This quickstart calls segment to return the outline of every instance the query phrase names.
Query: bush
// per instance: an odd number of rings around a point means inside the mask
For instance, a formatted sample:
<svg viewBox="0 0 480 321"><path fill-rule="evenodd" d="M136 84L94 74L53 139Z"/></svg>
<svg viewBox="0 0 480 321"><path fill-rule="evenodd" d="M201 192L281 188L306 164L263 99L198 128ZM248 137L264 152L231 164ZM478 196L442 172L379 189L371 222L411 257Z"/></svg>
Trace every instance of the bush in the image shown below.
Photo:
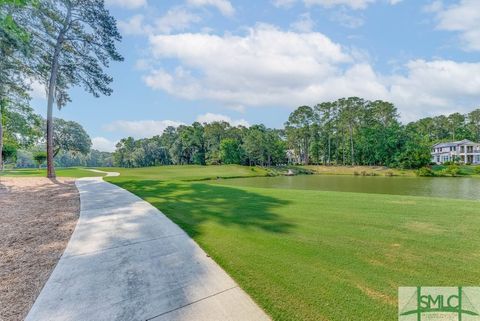
<svg viewBox="0 0 480 321"><path fill-rule="evenodd" d="M480 175L480 165L479 165L475 167L474 170L475 173Z"/></svg>
<svg viewBox="0 0 480 321"><path fill-rule="evenodd" d="M431 168L427 167L423 167L419 169L418 168L417 173L416 171L417 176L426 177L431 177L435 176L435 173Z"/></svg>
<svg viewBox="0 0 480 321"><path fill-rule="evenodd" d="M446 173L451 175L452 176L458 176L460 173L460 167L457 165L449 165L445 171Z"/></svg>
<svg viewBox="0 0 480 321"><path fill-rule="evenodd" d="M395 176L394 172L390 170L390 171L385 172L385 176L390 177L391 177Z"/></svg>
<svg viewBox="0 0 480 321"><path fill-rule="evenodd" d="M45 152L39 151L41 152L36 152L33 156L33 158L37 164L40 169L41 167L41 166L45 161L47 158L47 153Z"/></svg>

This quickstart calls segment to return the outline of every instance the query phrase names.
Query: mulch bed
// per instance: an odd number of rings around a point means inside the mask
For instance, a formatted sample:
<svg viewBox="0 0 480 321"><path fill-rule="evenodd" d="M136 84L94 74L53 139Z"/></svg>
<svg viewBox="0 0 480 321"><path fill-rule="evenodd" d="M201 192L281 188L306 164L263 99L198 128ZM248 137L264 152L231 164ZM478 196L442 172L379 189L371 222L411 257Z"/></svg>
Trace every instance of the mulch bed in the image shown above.
<svg viewBox="0 0 480 321"><path fill-rule="evenodd" d="M79 195L72 179L65 179L51 180L44 178L22 178L0 177L0 321L15 321L24 319L62 254L75 227L78 218L80 205Z"/></svg>

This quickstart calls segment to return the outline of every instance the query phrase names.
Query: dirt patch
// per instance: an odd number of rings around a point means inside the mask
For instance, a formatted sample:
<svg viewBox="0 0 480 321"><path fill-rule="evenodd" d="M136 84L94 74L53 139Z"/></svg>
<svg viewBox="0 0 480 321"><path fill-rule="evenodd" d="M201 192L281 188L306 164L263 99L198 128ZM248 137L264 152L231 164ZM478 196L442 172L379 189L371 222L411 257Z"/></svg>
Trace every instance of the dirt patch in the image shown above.
<svg viewBox="0 0 480 321"><path fill-rule="evenodd" d="M368 287L364 285L356 284L357 288L363 292L364 294L373 299L379 301L389 305L394 306L397 304L396 300L388 295L374 289Z"/></svg>
<svg viewBox="0 0 480 321"><path fill-rule="evenodd" d="M8 178L2 177L0 183L0 321L6 321L23 320L62 254L75 227L78 218L80 202L78 192L72 179L59 179L54 181L44 178Z"/></svg>

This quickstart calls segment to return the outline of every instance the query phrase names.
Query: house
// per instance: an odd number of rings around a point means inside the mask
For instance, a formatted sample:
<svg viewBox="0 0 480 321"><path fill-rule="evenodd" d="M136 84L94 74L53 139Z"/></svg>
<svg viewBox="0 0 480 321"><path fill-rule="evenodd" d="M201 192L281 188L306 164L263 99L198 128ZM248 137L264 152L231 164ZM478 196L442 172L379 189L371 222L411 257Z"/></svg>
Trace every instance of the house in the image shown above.
<svg viewBox="0 0 480 321"><path fill-rule="evenodd" d="M300 157L299 157L294 149L289 149L287 150L286 151L286 155L288 164L300 164L301 162Z"/></svg>
<svg viewBox="0 0 480 321"><path fill-rule="evenodd" d="M458 162L466 164L480 164L480 143L475 143L469 140L463 140L461 141L447 142L443 143L439 143L433 146L431 152L432 158L432 162L438 164L442 164L446 162Z"/></svg>

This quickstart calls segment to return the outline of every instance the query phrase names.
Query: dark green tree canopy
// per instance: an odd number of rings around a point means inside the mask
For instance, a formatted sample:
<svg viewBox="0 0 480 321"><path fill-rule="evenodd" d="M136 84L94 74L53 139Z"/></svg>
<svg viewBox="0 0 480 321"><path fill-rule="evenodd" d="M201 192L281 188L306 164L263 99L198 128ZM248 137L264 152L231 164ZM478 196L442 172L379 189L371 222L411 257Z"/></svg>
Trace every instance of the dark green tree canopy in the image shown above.
<svg viewBox="0 0 480 321"><path fill-rule="evenodd" d="M55 98L58 107L62 107L70 100L67 90L72 86L82 86L87 91L97 97L101 95L109 95L113 92L109 86L113 79L104 72L103 68L109 66L109 60L122 61L123 57L116 50L115 43L122 39L117 29L115 20L104 6L104 1L98 0L46 0L39 2L37 10L32 10L32 21L31 30L36 50L38 50L40 59L39 73L40 79L48 87L50 83L52 70L56 67Z"/></svg>
<svg viewBox="0 0 480 321"><path fill-rule="evenodd" d="M56 117L55 122L56 124L54 132L54 140L55 156L61 151L68 152L74 154L83 154L85 155L89 153L92 145L91 139L83 127L79 123L72 121L67 121Z"/></svg>

